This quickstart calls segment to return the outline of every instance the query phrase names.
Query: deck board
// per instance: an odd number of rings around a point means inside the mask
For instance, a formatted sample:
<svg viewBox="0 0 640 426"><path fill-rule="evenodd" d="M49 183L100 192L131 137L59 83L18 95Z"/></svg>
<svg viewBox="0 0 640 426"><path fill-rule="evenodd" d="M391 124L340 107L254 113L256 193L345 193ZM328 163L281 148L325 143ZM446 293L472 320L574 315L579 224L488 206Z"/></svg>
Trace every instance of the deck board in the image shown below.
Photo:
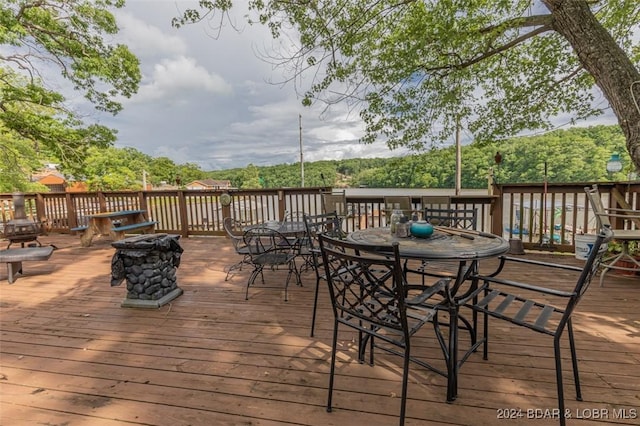
<svg viewBox="0 0 640 426"><path fill-rule="evenodd" d="M248 302L244 298L247 268L225 281L225 267L238 260L231 245L224 237L195 237L179 240L184 250L177 281L184 294L159 309L120 308L125 288L110 286L111 245L101 241L88 248L81 248L78 236L52 234L39 239L44 243L58 246L49 261L25 263L25 274L9 285L4 270L0 271L0 425L63 424L72 425L344 425L349 424L388 425L397 423L401 373L398 358L379 352L374 367L354 362L354 333L341 332L333 413L325 410L333 319L325 287L321 287L319 312L315 338L308 337L315 280L313 272L303 273L303 286L290 285L288 303L281 288L252 288ZM446 404L446 379L416 366L412 367L407 408L407 425L558 424L554 419L531 419L497 420L499 409L550 410L557 406L552 341L546 336L492 320L489 360L483 360L480 352L471 356L461 369L458 400ZM633 416L640 408L640 278L617 277L610 272L603 289L593 283L574 316L584 402L575 402L568 362L564 369L566 404L574 417L608 409L608 418L571 420L570 425L637 424L638 418L614 419L614 408ZM430 328L425 327L412 347L414 353L442 368L444 363ZM567 290L572 285L563 274L535 276L523 267L516 275ZM267 285L281 282L283 271L266 271ZM526 254L541 259L562 255L562 261L577 264L581 262L568 255ZM568 345L564 344L563 355L568 360ZM491 260L481 267L491 269Z"/></svg>

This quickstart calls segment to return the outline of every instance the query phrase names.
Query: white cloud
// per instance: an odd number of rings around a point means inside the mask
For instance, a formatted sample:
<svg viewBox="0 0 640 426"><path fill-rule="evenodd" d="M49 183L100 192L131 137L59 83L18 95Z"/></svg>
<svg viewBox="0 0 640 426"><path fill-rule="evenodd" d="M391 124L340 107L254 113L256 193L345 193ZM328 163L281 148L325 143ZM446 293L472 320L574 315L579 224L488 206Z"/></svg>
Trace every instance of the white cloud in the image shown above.
<svg viewBox="0 0 640 426"><path fill-rule="evenodd" d="M188 46L185 40L180 37L177 33L173 34L168 34L156 26L142 20L127 12L116 12L116 18L120 29L118 37L139 57L152 56L156 54L173 55L180 55L185 54L188 50Z"/></svg>
<svg viewBox="0 0 640 426"><path fill-rule="evenodd" d="M163 98L184 99L204 91L216 94L229 94L232 90L230 85L220 76L198 65L195 59L182 56L174 59L164 59L159 63L155 64L152 75L144 79L137 95L131 99L135 102L145 102Z"/></svg>

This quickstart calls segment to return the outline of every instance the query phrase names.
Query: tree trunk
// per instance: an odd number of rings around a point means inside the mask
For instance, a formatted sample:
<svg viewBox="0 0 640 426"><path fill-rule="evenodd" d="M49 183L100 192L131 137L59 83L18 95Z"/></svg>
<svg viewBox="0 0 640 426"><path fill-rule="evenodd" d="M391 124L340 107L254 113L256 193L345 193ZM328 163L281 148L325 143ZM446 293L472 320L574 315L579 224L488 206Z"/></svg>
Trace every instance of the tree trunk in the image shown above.
<svg viewBox="0 0 640 426"><path fill-rule="evenodd" d="M543 0L553 18L553 29L568 40L584 68L590 73L608 101L615 115L626 139L627 149L636 167L636 171L640 171L640 107L638 103L640 99L640 74L625 52L615 41L610 34L597 20L589 8L587 1Z"/></svg>

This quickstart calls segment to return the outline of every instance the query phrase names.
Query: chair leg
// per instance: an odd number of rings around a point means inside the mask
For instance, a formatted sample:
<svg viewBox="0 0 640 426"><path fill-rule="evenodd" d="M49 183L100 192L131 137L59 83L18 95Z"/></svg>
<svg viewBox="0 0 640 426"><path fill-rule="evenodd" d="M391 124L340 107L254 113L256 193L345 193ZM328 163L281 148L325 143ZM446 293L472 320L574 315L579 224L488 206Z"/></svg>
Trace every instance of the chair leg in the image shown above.
<svg viewBox="0 0 640 426"><path fill-rule="evenodd" d="M483 316L483 332L484 336L483 353L483 358L484 360L488 360L488 354L489 332L489 316L484 311Z"/></svg>
<svg viewBox="0 0 640 426"><path fill-rule="evenodd" d="M406 409L406 402L408 386L408 378L410 358L410 349L409 342L406 342L404 357L403 370L403 376L401 396L401 406L399 422L399 426L403 426L405 421Z"/></svg>
<svg viewBox="0 0 640 426"><path fill-rule="evenodd" d="M447 402L453 402L457 397L457 383L458 361L458 321L457 308L452 306L449 310L450 325L449 323L449 354L447 370L448 379Z"/></svg>
<svg viewBox="0 0 640 426"><path fill-rule="evenodd" d="M582 401L581 389L579 375L577 355L572 326L571 319L569 319L567 325L569 341L572 360L574 379L576 394L576 400Z"/></svg>
<svg viewBox="0 0 640 426"><path fill-rule="evenodd" d="M337 343L338 333L338 322L335 318L334 323L333 337L332 346L331 359L330 374L328 390L327 412L332 412L332 395L334 383L334 379L336 358Z"/></svg>
<svg viewBox="0 0 640 426"><path fill-rule="evenodd" d="M313 309L312 316L312 320L310 337L314 337L314 331L316 319L317 309L317 307L319 292L320 279L316 279L316 285L314 299Z"/></svg>
<svg viewBox="0 0 640 426"><path fill-rule="evenodd" d="M248 300L249 287L253 284L255 280L259 273L262 277L262 267L256 267L252 272L248 280L246 289L245 300Z"/></svg>
<svg viewBox="0 0 640 426"><path fill-rule="evenodd" d="M566 422L565 416L564 395L563 389L562 372L562 364L560 346L560 340L561 334L554 335L554 347L555 365L556 371L557 393L558 398L559 420L561 426L565 426Z"/></svg>

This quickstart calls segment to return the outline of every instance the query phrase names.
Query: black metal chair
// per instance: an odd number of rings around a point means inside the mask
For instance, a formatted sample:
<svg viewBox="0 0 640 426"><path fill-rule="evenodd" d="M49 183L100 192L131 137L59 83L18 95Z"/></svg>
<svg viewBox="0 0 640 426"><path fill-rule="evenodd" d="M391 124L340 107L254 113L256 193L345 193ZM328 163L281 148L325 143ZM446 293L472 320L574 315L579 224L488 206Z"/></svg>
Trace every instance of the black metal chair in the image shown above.
<svg viewBox="0 0 640 426"><path fill-rule="evenodd" d="M299 268L299 272L301 273L313 268L312 247L308 233L305 224L305 233L293 236L289 235L287 237L297 250L299 258L303 261L301 266ZM292 211L294 212L285 211L283 223L292 222L298 222L303 223L305 214L303 211Z"/></svg>
<svg viewBox="0 0 640 426"><path fill-rule="evenodd" d="M570 348L577 400L582 401L575 344L571 317L582 297L587 290L600 265L605 251L599 249L613 238L613 233L609 227L603 227L599 234L583 267L537 261L524 258L502 257L498 269L490 275L477 277L480 281L479 294L485 294L482 299L469 305L475 311L484 315L484 360L488 359L489 325L489 317L497 318L528 329L553 337L556 375L559 420L561 425L565 425L565 413L560 344L563 333L567 331ZM578 278L575 287L570 291L502 278L501 274L507 269L509 264L516 263L530 265L532 272L539 268L552 268L560 271L573 271Z"/></svg>
<svg viewBox="0 0 640 426"><path fill-rule="evenodd" d="M250 262L254 268L248 280L245 299L248 300L249 290L259 274L264 285L264 277L263 272L265 268L274 270L281 266L286 266L288 270L285 286L285 294L284 299L288 302L288 288L291 277L295 277L297 285L301 285L300 275L295 260L298 253L294 242L279 232L266 226L253 226L246 230L243 236L244 242L249 249Z"/></svg>
<svg viewBox="0 0 640 426"><path fill-rule="evenodd" d="M312 268L316 275L316 283L313 308L312 313L312 319L310 337L314 336L320 282L326 280L318 238L320 234L324 233L336 237L343 237L347 235L341 230L341 221L336 212L324 213L326 214L309 215L305 214L303 218L305 225L308 241L309 252L312 263Z"/></svg>
<svg viewBox="0 0 640 426"><path fill-rule="evenodd" d="M475 230L477 226L477 209L436 208L430 207L424 207L424 219L435 226L442 226L449 227L472 230Z"/></svg>
<svg viewBox="0 0 640 426"><path fill-rule="evenodd" d="M244 242L244 237L243 239L244 232L239 223L234 219L230 217L225 217L223 220L223 226L226 233L232 242L235 252L243 257L239 262L228 267L225 279L226 282L232 272L238 270L242 270L242 266L250 263L251 256L250 255L249 249Z"/></svg>
<svg viewBox="0 0 640 426"><path fill-rule="evenodd" d="M403 371L399 425L403 425L405 419L409 364L414 362L430 370L447 377L454 377L447 371L441 371L421 360L411 356L411 337L420 330L423 325L430 322L437 324L437 309L425 304L433 296L441 292L448 292L449 279L444 279L427 291L409 299L405 282L397 242L392 246L382 246L376 247L355 244L320 233L319 240L334 316L334 323L330 375L328 393L327 411L331 412L335 371L338 331L340 324L358 332L358 360L363 363L367 344L370 348L370 364L374 363L374 347L403 357ZM442 335L437 335L438 339L446 357L446 349L442 340Z"/></svg>
<svg viewBox="0 0 640 426"><path fill-rule="evenodd" d="M452 228L457 228L465 230L475 230L477 226L477 209L434 208L432 207L424 207L424 219L433 225ZM446 268L448 266L441 263L438 264L438 269L429 267L429 263L424 261L418 266L412 268L405 262L405 274L410 273L415 273L421 275L423 280L422 283L425 284L424 278L427 276L438 277L455 277L459 271L454 267L451 271Z"/></svg>

